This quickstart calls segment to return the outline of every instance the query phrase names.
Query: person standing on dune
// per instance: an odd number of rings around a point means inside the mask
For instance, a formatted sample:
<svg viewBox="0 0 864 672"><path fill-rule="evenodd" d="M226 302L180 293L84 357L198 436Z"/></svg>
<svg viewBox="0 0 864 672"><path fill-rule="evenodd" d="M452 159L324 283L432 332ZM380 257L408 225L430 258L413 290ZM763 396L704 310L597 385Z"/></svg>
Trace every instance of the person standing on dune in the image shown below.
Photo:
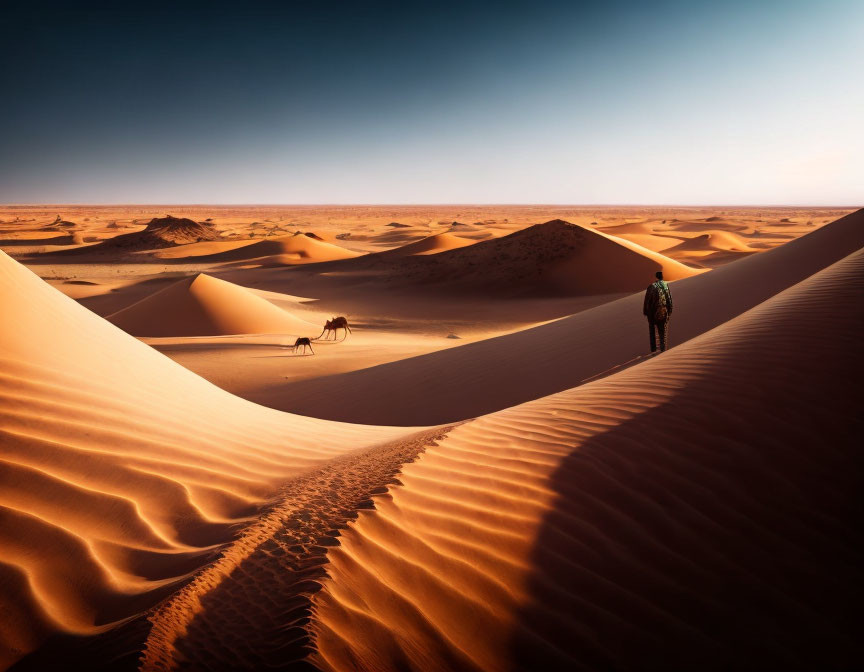
<svg viewBox="0 0 864 672"><path fill-rule="evenodd" d="M667 343L668 327L673 308L671 293L667 284L663 279L662 270L655 273L656 281L647 288L643 304L643 314L648 318L650 337L650 346L652 354L656 352L656 339L659 335L661 353L666 350Z"/></svg>

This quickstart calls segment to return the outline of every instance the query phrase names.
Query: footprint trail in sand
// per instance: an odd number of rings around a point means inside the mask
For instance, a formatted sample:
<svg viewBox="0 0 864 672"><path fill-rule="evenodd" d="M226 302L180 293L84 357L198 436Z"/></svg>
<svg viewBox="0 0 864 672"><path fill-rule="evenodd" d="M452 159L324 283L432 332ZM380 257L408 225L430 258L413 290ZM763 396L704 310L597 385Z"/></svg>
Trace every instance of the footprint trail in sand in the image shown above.
<svg viewBox="0 0 864 672"><path fill-rule="evenodd" d="M184 668L249 670L258 669L296 669L311 652L308 630L312 595L318 591L326 574L326 551L339 543L336 539L361 510L374 508L372 496L385 496L389 485L399 485L397 476L404 465L413 461L425 448L447 434L449 428L423 433L407 440L394 442L368 451L337 458L319 470L293 480L280 491L278 504L242 535L223 556L148 618L153 626L145 646L140 670L170 670Z"/></svg>

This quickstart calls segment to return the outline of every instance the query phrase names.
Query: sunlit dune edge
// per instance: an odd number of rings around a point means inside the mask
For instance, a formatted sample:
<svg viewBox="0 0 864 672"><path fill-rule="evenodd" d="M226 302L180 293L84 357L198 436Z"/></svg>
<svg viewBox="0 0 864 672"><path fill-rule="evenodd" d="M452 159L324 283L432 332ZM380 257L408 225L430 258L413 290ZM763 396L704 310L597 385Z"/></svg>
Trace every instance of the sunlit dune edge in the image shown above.
<svg viewBox="0 0 864 672"><path fill-rule="evenodd" d="M134 336L200 336L269 333L294 334L311 334L317 330L316 326L276 306L247 289L226 281L202 273L192 277L183 279L150 295L130 306L109 316L107 320Z"/></svg>

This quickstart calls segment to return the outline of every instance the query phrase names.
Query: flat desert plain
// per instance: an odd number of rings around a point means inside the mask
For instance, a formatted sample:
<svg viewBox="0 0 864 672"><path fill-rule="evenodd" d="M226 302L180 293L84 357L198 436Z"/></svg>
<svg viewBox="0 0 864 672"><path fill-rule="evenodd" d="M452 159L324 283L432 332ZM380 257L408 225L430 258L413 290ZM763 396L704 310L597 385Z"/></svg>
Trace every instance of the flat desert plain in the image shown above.
<svg viewBox="0 0 864 672"><path fill-rule="evenodd" d="M0 668L124 670L606 670L853 669L861 665L861 441L860 382L864 374L864 211L850 208L488 206L56 206L0 206ZM646 288L661 269L675 301L667 351L651 356L642 302Z"/></svg>

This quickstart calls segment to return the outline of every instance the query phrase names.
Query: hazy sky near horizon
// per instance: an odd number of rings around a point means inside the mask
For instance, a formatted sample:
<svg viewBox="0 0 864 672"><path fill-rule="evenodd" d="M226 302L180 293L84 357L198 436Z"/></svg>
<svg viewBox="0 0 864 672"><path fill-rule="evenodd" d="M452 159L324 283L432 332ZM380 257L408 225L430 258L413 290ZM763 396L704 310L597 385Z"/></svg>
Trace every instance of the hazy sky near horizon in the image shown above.
<svg viewBox="0 0 864 672"><path fill-rule="evenodd" d="M0 25L0 203L385 203L754 204L864 205L864 3L859 0L792 0L532 2L324 3L184 3L50 2L6 0Z"/></svg>

